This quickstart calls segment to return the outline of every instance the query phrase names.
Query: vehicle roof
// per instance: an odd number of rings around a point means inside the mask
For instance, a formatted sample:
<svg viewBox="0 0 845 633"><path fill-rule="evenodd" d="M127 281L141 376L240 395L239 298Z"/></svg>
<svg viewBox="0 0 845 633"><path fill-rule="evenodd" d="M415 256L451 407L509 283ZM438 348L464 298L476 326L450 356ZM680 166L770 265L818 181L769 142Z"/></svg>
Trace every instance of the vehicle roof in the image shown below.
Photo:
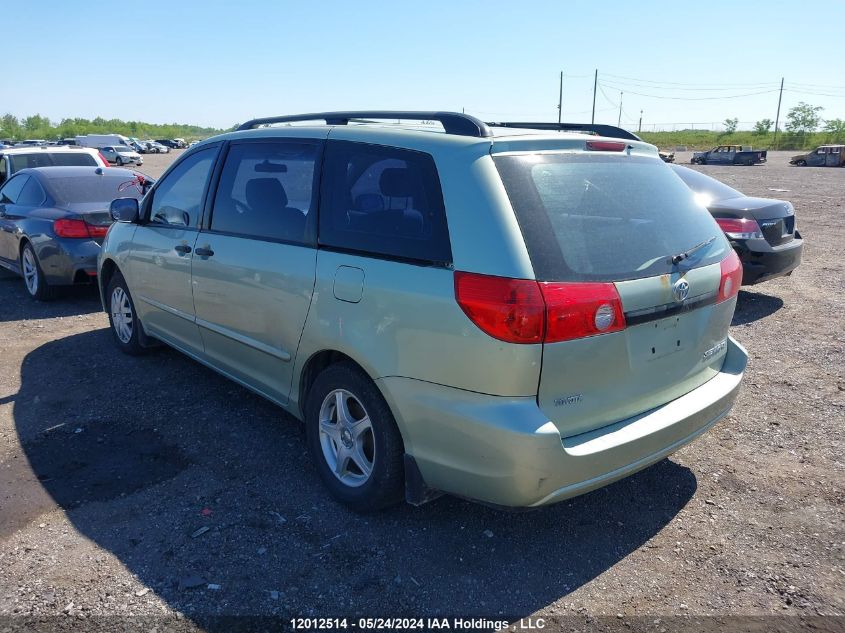
<svg viewBox="0 0 845 633"><path fill-rule="evenodd" d="M493 137L483 137L448 134L434 126L371 123L350 125L282 125L230 132L203 140L194 146L195 150L213 142L265 138L331 138L335 140L346 140L392 146L432 153L438 153L447 149L474 148L483 153L497 153L517 151L584 151L584 142L591 140L601 140L625 142L633 153L658 156L656 147L645 142L606 137L574 132L553 132L529 129L491 127Z"/></svg>
<svg viewBox="0 0 845 633"><path fill-rule="evenodd" d="M29 154L42 152L49 153L68 153L84 151L96 153L96 149L78 146L57 145L59 146L18 146L2 150L2 154Z"/></svg>
<svg viewBox="0 0 845 633"><path fill-rule="evenodd" d="M97 177L119 178L134 177L136 172L133 170L115 167L108 168L88 166L49 166L45 167L28 168L17 171L15 175L24 174L37 175L39 179L48 180L62 178Z"/></svg>

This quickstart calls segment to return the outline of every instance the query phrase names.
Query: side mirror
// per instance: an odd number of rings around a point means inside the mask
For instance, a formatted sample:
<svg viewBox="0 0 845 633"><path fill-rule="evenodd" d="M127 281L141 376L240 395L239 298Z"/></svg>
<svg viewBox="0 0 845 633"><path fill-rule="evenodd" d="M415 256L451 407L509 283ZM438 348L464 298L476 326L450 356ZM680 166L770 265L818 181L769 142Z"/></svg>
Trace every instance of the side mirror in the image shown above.
<svg viewBox="0 0 845 633"><path fill-rule="evenodd" d="M138 199L126 197L113 200L110 205L110 214L113 220L118 222L133 223L137 222L140 216Z"/></svg>

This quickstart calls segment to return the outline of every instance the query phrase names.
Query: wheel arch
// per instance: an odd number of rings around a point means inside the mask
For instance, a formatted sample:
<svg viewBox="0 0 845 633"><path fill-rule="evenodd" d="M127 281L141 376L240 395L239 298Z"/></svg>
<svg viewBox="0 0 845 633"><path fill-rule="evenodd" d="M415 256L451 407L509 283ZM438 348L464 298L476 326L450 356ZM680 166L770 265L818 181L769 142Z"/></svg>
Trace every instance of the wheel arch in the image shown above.
<svg viewBox="0 0 845 633"><path fill-rule="evenodd" d="M323 349L312 354L303 365L299 377L297 390L294 394L297 398L296 405L300 418L304 420L305 414L305 404L310 390L318 375L329 366L343 362L351 363L359 369L378 386L371 372L359 362L344 352L332 349Z"/></svg>
<svg viewBox="0 0 845 633"><path fill-rule="evenodd" d="M100 268L98 276L98 283L100 292L101 300L105 311L107 308L105 301L106 290L115 272L120 272L116 262L110 258L106 258Z"/></svg>

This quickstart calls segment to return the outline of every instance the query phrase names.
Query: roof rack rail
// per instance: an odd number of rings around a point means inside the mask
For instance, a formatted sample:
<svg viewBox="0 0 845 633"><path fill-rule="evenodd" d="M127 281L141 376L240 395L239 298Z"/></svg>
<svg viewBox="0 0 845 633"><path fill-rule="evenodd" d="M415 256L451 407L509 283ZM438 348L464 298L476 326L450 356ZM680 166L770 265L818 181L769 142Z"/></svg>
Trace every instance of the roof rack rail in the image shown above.
<svg viewBox="0 0 845 633"><path fill-rule="evenodd" d="M237 131L253 129L258 126L279 123L310 121L324 121L329 125L346 125L350 122L359 122L366 123L370 119L400 119L424 121L432 120L440 122L447 134L487 138L492 136L492 132L485 123L474 117L461 113L434 111L366 111L327 112L259 118L245 122L238 127Z"/></svg>
<svg viewBox="0 0 845 633"><path fill-rule="evenodd" d="M636 135L628 131L616 126L602 124L570 123L528 122L487 122L487 126L494 127L563 131L591 132L606 137L640 141L642 140Z"/></svg>

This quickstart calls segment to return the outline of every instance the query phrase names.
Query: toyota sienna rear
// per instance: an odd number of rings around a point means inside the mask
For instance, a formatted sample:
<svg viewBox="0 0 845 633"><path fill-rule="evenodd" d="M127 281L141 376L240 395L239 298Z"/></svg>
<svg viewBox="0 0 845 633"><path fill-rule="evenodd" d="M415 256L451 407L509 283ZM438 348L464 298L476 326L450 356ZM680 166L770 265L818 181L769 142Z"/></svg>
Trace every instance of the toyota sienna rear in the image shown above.
<svg viewBox="0 0 845 633"><path fill-rule="evenodd" d="M740 263L715 221L649 145L633 139L498 129L460 114L360 112L278 117L257 120L189 149L138 204L127 199L113 202L114 225L102 247L99 280L117 345L127 353L139 353L161 340L280 405L305 422L307 443L323 482L337 499L358 510L373 510L403 499L419 504L446 492L502 506L540 506L592 490L654 463L700 435L728 413L738 393L747 354L728 334L742 275ZM425 125L378 124L377 119L425 120ZM308 120L320 124L263 127Z"/></svg>

